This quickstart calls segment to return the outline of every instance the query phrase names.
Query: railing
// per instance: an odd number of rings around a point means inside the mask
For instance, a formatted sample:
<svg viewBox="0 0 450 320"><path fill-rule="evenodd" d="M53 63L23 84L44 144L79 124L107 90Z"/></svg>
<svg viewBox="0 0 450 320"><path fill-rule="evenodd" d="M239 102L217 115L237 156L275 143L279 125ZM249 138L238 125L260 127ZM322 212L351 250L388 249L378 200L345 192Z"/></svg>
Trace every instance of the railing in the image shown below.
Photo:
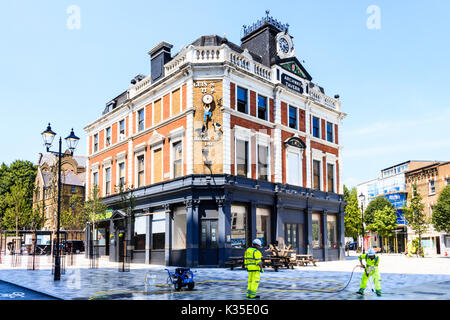
<svg viewBox="0 0 450 320"><path fill-rule="evenodd" d="M324 105L337 110L340 111L340 101L336 99L334 99L320 92L315 91L310 89L309 92L310 97L314 99L316 101L323 104Z"/></svg>
<svg viewBox="0 0 450 320"><path fill-rule="evenodd" d="M204 63L223 62L227 61L238 68L242 69L268 80L271 80L272 76L271 69L253 60L250 54L246 51L239 53L232 50L227 45L215 46L211 46L195 47L191 45L188 47L183 49L169 62L164 66L165 76L169 76L179 70L180 67L187 63ZM134 85L131 86L129 90L129 97L132 98L147 88L151 85L151 77L148 76Z"/></svg>

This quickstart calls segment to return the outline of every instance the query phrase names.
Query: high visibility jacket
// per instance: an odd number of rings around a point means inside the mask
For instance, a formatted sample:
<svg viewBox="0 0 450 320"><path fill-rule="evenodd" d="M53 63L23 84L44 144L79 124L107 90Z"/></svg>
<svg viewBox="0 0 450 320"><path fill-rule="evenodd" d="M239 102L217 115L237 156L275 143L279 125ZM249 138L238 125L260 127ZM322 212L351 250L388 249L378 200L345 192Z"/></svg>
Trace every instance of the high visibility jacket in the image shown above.
<svg viewBox="0 0 450 320"><path fill-rule="evenodd" d="M244 257L244 264L248 271L260 271L261 269L259 265L261 262L262 255L260 251L253 247L251 247L246 250Z"/></svg>
<svg viewBox="0 0 450 320"><path fill-rule="evenodd" d="M366 261L366 266L373 266L378 267L379 263L379 256L375 255L374 258L375 259L368 258L370 257L366 254L363 254L359 256L359 261L361 262L364 258Z"/></svg>

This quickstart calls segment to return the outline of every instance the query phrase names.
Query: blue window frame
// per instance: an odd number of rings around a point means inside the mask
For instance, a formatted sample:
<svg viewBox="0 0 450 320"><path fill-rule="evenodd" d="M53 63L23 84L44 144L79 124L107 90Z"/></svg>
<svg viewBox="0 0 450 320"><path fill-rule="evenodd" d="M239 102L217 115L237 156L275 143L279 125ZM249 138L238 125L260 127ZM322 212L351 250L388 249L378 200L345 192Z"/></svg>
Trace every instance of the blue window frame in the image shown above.
<svg viewBox="0 0 450 320"><path fill-rule="evenodd" d="M333 124L329 122L327 122L327 141L332 142L334 142L333 135Z"/></svg>
<svg viewBox="0 0 450 320"><path fill-rule="evenodd" d="M289 127L294 129L298 129L297 120L297 108L290 106L289 107Z"/></svg>

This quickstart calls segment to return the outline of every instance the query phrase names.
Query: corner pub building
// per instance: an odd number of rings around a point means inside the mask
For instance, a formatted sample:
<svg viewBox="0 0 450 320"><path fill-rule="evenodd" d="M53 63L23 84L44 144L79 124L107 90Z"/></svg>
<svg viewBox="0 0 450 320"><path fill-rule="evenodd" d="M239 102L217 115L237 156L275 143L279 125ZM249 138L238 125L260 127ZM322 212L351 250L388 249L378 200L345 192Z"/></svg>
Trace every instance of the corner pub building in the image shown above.
<svg viewBox="0 0 450 320"><path fill-rule="evenodd" d="M172 56L170 43L162 42L149 52L151 68L150 76L136 75L128 89L108 103L101 117L86 126L88 160L87 191L97 184L103 202L109 207L112 216L97 223L93 237L101 248L100 254L109 256L110 261L120 261L125 246L132 262L192 267L203 266L223 266L230 256L241 255L254 238L261 239L265 248L272 243L291 245L297 252L310 254L322 261L344 259L344 201L342 193L341 150L339 143L339 129L346 114L342 112L339 96L328 97L320 86L312 82L312 78L296 57L288 27L268 15L250 26L244 26L240 46L221 36L202 36ZM116 190L120 184L135 198L131 223L125 224L126 212L120 204L122 195ZM126 237L131 243L124 244Z"/></svg>

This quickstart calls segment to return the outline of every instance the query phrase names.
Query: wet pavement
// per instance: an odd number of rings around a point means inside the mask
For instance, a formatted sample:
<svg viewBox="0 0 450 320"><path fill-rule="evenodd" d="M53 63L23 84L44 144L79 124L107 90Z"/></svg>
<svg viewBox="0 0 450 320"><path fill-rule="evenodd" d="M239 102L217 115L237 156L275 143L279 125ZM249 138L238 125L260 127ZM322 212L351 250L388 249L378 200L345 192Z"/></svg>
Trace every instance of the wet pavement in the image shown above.
<svg viewBox="0 0 450 320"><path fill-rule="evenodd" d="M192 292L186 289L175 291L172 285L167 285L168 274L164 266L132 264L129 272L119 272L117 263L100 260L98 269L90 269L88 260L81 255L76 258L75 266L67 266L60 281L54 282L50 264L44 259L40 260L39 270L28 270L25 264L13 268L7 261L0 265L0 279L56 297L71 300L103 299L138 300L240 300L245 299L247 283L247 271L238 269L232 270L221 268L193 268L195 287ZM319 262L317 267L297 267L293 270L289 269L280 269L278 273L269 268L261 276L261 282L258 292L262 299L279 300L450 300L450 259L441 258L419 259L407 259L401 256L382 256L382 264L380 268L383 295L379 297L372 291L373 285L370 280L364 296L354 294L358 290L362 273L361 269L355 267L357 262L354 257L348 257L346 261ZM145 279L154 275L154 286L150 282L146 286ZM39 297L29 296L30 300ZM0 294L4 292L0 286ZM175 267L169 267L173 272Z"/></svg>
<svg viewBox="0 0 450 320"><path fill-rule="evenodd" d="M31 290L9 283L0 280L0 300L8 300L12 301L13 300L58 300L57 298L53 297Z"/></svg>

